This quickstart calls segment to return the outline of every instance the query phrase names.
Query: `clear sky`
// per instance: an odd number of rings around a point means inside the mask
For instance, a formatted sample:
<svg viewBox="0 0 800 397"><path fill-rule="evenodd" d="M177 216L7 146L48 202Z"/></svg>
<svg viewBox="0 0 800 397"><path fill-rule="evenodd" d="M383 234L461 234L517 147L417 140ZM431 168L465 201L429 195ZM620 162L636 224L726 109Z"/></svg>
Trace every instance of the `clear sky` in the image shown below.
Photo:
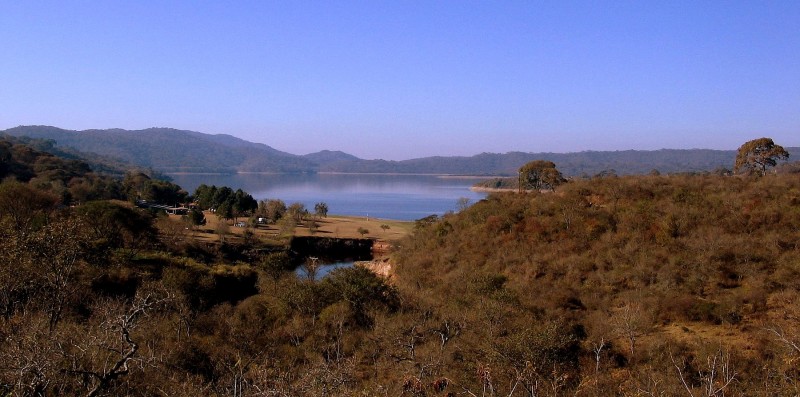
<svg viewBox="0 0 800 397"><path fill-rule="evenodd" d="M68 129L172 127L210 133L226 133L300 155L324 149L341 150L365 158L403 159L435 155L471 155L483 152L569 152L573 151L678 148L734 149L747 140L767 135L783 146L800 146L800 1L443 1L144 1L0 1L0 129L29 124L52 125Z"/></svg>

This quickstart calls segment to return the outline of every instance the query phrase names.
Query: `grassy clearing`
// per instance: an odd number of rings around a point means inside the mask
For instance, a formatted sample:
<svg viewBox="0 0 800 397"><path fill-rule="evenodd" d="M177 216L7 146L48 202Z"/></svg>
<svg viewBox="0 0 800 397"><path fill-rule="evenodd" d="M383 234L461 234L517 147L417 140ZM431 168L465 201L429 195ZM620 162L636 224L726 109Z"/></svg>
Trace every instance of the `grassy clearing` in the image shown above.
<svg viewBox="0 0 800 397"><path fill-rule="evenodd" d="M318 225L316 231L312 234L310 229L304 225L298 225L295 229L293 236L311 236L339 238L370 238L382 242L391 243L408 235L413 228L413 222L378 219L374 218L332 215L316 221ZM235 221L227 221L227 228L228 238L239 240L246 230L251 230L257 238L268 243L281 244L284 240L279 234L277 226L273 224L267 225L259 225L253 228L235 227ZM220 235L216 232L226 227L220 225L223 220L213 213L205 210L206 225L197 228L189 233L196 240L208 242L220 242ZM169 219L173 224L177 223L186 224L180 216L170 215ZM361 229L369 231L362 235L359 231ZM245 217L239 220L245 221Z"/></svg>

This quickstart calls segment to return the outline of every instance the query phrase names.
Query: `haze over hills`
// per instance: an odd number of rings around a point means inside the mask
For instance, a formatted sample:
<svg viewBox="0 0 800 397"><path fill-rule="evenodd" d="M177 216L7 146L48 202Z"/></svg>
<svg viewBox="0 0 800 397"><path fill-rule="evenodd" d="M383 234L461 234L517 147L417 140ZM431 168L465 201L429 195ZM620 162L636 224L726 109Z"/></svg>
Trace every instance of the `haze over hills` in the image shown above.
<svg viewBox="0 0 800 397"><path fill-rule="evenodd" d="M709 171L721 168L732 168L736 150L681 149L606 151L588 151L572 153L527 153L523 152L483 153L473 156L438 156L399 161L367 160L339 151L324 151L303 155L296 155L280 151L264 144L251 142L233 136L221 134L215 135L169 128L152 128L141 130L128 130L118 129L73 131L50 126L18 126L0 132L9 135L54 140L58 146L115 158L134 165L169 173L183 172L196 173L279 172L401 173L475 175L513 175L522 164L535 159L552 160L564 174L569 176L592 175L613 169L617 174L643 174L655 169L663 173ZM787 148L793 160L800 157L800 148Z"/></svg>

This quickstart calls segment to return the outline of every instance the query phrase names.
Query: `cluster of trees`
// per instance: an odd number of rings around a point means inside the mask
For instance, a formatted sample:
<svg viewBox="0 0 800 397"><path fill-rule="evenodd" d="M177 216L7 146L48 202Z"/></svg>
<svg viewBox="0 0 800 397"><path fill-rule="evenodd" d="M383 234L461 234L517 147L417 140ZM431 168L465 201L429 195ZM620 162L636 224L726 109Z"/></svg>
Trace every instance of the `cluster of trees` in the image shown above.
<svg viewBox="0 0 800 397"><path fill-rule="evenodd" d="M376 275L362 268L340 269L320 282L296 279L288 252L265 250L247 259L197 255L203 247L186 240L182 247L166 243L166 230L157 230L154 215L123 202L93 201L73 208L58 206L56 197L27 184L7 180L0 185L0 343L0 394L25 396L60 395L110 396L133 395L321 395L353 386L352 373L339 370L354 368L350 353L382 313L397 312L400 303L396 290Z"/></svg>
<svg viewBox="0 0 800 397"><path fill-rule="evenodd" d="M123 200L145 200L167 204L183 203L186 199L188 194L177 185L168 181L161 175L151 170L145 172L137 170L121 171L112 168L113 174L99 174L86 162L74 156L70 158L60 157L39 149L55 150L52 142L8 137L0 137L0 180L7 178L26 183L42 191L46 191L59 197L60 202L65 205L96 200L118 199Z"/></svg>
<svg viewBox="0 0 800 397"><path fill-rule="evenodd" d="M69 159L55 156L49 153L36 149L16 138L0 137L0 180L11 178L20 182L27 183L42 191L46 191L58 197L61 203L66 204L76 201L81 202L100 199L124 199L126 195L122 185L117 179L95 173L88 164L78 159Z"/></svg>
<svg viewBox="0 0 800 397"><path fill-rule="evenodd" d="M201 209L213 209L218 216L227 219L233 219L251 214L258 209L258 202L249 194L239 189L235 191L226 186L219 187L202 184L195 189L194 199Z"/></svg>
<svg viewBox="0 0 800 397"><path fill-rule="evenodd" d="M287 207L285 203L279 199L269 199L267 200L262 200L259 204L256 216L265 218L267 221L278 225L280 235L289 236L293 235L295 228L299 225L304 224L312 234L316 233L318 226L318 220L328 215L328 205L322 201L315 204L313 216L305 206L305 205L299 202L292 203Z"/></svg>
<svg viewBox="0 0 800 397"><path fill-rule="evenodd" d="M131 171L126 173L122 182L123 186L128 197L136 200L143 200L168 205L174 205L186 202L188 193L179 186L167 180L153 178L145 173L140 171Z"/></svg>

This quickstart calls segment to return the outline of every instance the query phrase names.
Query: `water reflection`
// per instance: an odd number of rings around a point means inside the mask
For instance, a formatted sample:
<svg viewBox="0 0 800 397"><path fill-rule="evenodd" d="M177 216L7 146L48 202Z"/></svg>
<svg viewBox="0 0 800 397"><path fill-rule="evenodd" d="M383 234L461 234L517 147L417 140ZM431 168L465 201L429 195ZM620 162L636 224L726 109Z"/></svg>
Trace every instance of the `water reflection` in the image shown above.
<svg viewBox="0 0 800 397"><path fill-rule="evenodd" d="M338 261L340 262L324 263L319 263L317 267L313 268L304 265L298 266L295 272L298 278L314 280L316 281L320 280L326 276L332 271L338 268L354 267L354 261Z"/></svg>

